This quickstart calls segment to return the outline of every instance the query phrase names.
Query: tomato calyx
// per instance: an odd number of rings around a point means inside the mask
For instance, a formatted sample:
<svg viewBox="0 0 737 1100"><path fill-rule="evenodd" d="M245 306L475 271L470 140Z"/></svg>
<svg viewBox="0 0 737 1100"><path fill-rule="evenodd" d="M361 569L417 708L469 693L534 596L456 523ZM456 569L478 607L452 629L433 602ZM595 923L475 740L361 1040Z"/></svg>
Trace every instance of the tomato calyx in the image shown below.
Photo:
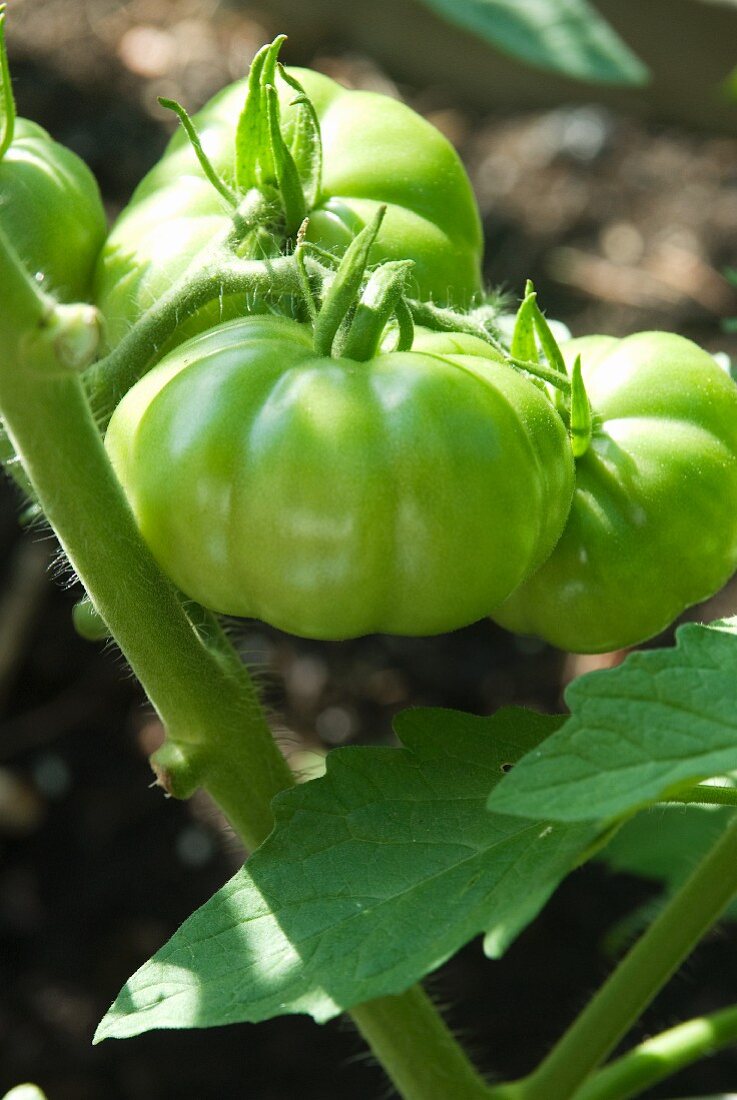
<svg viewBox="0 0 737 1100"><path fill-rule="evenodd" d="M562 351L537 301L537 295L531 281L527 280L524 298L517 312L508 359L511 365L530 374L535 382L544 388L546 383L553 388L553 400L569 431L574 459L583 456L590 446L595 421L582 374L580 356L576 358L569 377ZM547 362L547 367L540 364L540 348Z"/></svg>
<svg viewBox="0 0 737 1100"><path fill-rule="evenodd" d="M0 161L4 157L14 138L16 111L10 76L5 35L6 3L0 3Z"/></svg>
<svg viewBox="0 0 737 1100"><path fill-rule="evenodd" d="M414 324L411 311L404 297L408 276L414 265L412 260L389 261L376 267L367 274L369 255L386 212L386 206L380 206L372 220L353 239L334 273L326 272L322 289L322 303L318 306L305 261L305 253L312 250L305 238L307 220L300 226L295 253L305 304L312 324L314 349L319 355L349 358L358 361L367 361L378 353L389 321L395 319L397 331L396 350L410 350L414 336Z"/></svg>
<svg viewBox="0 0 737 1100"><path fill-rule="evenodd" d="M233 210L235 232L241 244L239 255L244 253L243 243L252 237L253 255L278 255L289 238L293 238L317 201L322 178L322 143L318 118L314 106L299 81L278 62L278 55L286 36L281 35L257 53L250 67L245 103L235 133L235 177L233 187L216 170L204 150L194 123L183 106L174 100L159 97L159 104L177 115L207 180ZM288 142L283 131L279 97L276 87L277 74L296 94L290 105L296 109L296 118Z"/></svg>

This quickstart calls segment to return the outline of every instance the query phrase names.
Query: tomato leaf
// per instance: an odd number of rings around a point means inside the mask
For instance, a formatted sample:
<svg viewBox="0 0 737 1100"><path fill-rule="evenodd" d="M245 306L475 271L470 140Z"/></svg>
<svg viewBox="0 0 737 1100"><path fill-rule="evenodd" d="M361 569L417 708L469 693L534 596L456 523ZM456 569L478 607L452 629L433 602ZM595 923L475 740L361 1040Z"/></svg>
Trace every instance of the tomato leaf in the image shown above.
<svg viewBox="0 0 737 1100"><path fill-rule="evenodd" d="M566 700L572 715L560 730L522 760L489 797L489 807L493 812L570 822L620 817L672 795L680 787L737 769L737 618L705 626L689 624L679 628L676 647L632 653L620 667L582 676L567 689Z"/></svg>
<svg viewBox="0 0 737 1100"><path fill-rule="evenodd" d="M584 0L422 0L426 5L448 21L464 28L510 55L537 66L577 79L601 83L635 85L646 83L649 78L648 70L604 19Z"/></svg>
<svg viewBox="0 0 737 1100"><path fill-rule="evenodd" d="M180 927L170 941L129 980L98 1029L97 1039L131 1036L153 1028L203 1027L241 1021L257 1021L290 1012L308 1013L320 1022L370 998L399 992L439 965L478 932L487 931L486 951L496 957L534 916L597 835L590 826L553 826L485 813L487 788L512 764L558 726L559 719L510 708L487 719L433 708L399 714L395 726L406 748L348 747L329 754L326 776L280 795L275 802L276 830L239 873Z"/></svg>

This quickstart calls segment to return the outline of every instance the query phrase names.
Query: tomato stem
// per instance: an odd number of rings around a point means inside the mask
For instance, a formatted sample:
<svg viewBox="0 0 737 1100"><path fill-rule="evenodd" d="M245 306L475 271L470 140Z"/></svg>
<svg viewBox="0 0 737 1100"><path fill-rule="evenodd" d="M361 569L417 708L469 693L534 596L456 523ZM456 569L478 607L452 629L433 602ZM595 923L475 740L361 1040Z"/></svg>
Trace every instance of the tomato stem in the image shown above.
<svg viewBox="0 0 737 1100"><path fill-rule="evenodd" d="M578 1092L710 928L719 918L737 891L737 822L735 818L697 868L630 951L573 1024L531 1075L507 1087L514 1091L491 1090L495 1100L511 1095L526 1100L580 1100ZM598 1094L580 1094L590 1100Z"/></svg>
<svg viewBox="0 0 737 1100"><path fill-rule="evenodd" d="M439 307L432 303L407 298L407 303L415 324L437 331L458 332L474 336L486 342L506 357L506 352L486 323L478 318L472 313L468 314L457 312L449 308ZM487 307L482 307L484 313Z"/></svg>
<svg viewBox="0 0 737 1100"><path fill-rule="evenodd" d="M714 1013L685 1022L648 1039L602 1069L575 1094L575 1100L628 1100L693 1063L737 1042L737 1006L731 1006Z"/></svg>
<svg viewBox="0 0 737 1100"><path fill-rule="evenodd" d="M294 781L271 733L251 677L213 615L188 602L186 611L179 595L161 572L142 539L104 449L79 374L59 362L58 328L71 321L29 276L0 233L0 411L42 507L101 619L106 623L165 725L168 740L152 759L159 784L174 796L187 796L203 785L222 809L248 849L260 845L273 826L271 799ZM352 1013L358 1026L405 1100L445 1100L450 1096L482 1100L487 1090L422 990L416 987L398 996L363 1004Z"/></svg>
<svg viewBox="0 0 737 1100"><path fill-rule="evenodd" d="M400 1095L407 1100L487 1100L491 1091L468 1060L464 1052L448 1029L426 993L419 985L400 995L380 998L352 1010L351 1015L359 1030L391 1078Z"/></svg>
<svg viewBox="0 0 737 1100"><path fill-rule="evenodd" d="M4 351L0 373L0 410L33 488L73 567L153 703L182 762L214 796L250 848L261 842L272 826L270 799L291 782L290 772L273 741L247 669L219 645L210 643L187 615L174 588L162 574L142 540L106 454L83 390L80 375L59 363L57 338L49 339L48 299L25 278L22 266L8 247L0 247L0 281L5 289L0 314ZM23 329L11 329L10 318L22 321ZM61 326L66 315L62 312L56 319Z"/></svg>
<svg viewBox="0 0 737 1100"><path fill-rule="evenodd" d="M188 272L142 315L136 324L110 353L86 372L85 380L93 407L101 427L105 427L116 405L128 390L161 356L161 349L174 334L184 318L191 315L204 305L222 295L260 296L273 300L299 293L301 288L297 266L292 257L278 257L266 260L241 260L221 246L215 249L193 272Z"/></svg>

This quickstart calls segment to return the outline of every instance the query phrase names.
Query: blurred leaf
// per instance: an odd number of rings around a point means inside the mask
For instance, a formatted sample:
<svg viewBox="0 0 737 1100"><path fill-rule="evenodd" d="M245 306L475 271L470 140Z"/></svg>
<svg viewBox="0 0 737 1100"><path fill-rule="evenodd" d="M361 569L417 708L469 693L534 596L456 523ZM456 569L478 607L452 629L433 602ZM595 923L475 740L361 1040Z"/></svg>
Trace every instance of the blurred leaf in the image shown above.
<svg viewBox="0 0 737 1100"><path fill-rule="evenodd" d="M679 787L737 770L737 618L704 626L689 623L678 630L675 647L634 652L619 667L582 676L570 685L565 696L572 715L562 728L532 753L528 753L490 795L489 806L492 811L563 821L579 821L623 817L651 803L667 800Z"/></svg>
<svg viewBox="0 0 737 1100"><path fill-rule="evenodd" d="M584 0L421 0L424 4L446 19L511 55L535 65L581 80L613 84L642 85L650 79L648 70L604 19Z"/></svg>
<svg viewBox="0 0 737 1100"><path fill-rule="evenodd" d="M488 719L434 708L405 711L395 721L405 748L349 747L329 753L326 775L275 799L276 829L244 868L180 928L166 945L129 980L98 1029L96 1040L134 1035L156 1027L184 1028L263 1020L283 1013L304 1012L323 1022L359 1002L402 991L434 969L480 931L487 931L487 952L497 956L535 915L596 837L592 826L554 826L486 813L487 792L509 766L557 727L560 719L510 707Z"/></svg>

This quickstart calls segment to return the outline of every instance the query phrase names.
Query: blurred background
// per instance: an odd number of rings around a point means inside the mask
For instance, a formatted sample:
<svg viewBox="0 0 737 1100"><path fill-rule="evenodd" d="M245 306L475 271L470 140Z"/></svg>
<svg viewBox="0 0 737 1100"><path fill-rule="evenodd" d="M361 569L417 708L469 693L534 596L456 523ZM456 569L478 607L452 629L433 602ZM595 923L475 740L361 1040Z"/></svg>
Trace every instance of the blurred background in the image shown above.
<svg viewBox="0 0 737 1100"><path fill-rule="evenodd" d="M736 293L724 271L737 264L737 4L732 0L602 0L595 4L391 0L358 5L339 0L10 0L7 31L18 108L84 157L97 175L112 219L161 152L172 126L156 95L175 97L193 111L220 87L242 75L257 48L280 31L290 35L283 56L288 63L310 65L351 87L372 89L405 99L450 137L468 166L484 220L487 245L486 278L518 296L530 275L549 315L565 320L575 335L666 327L736 356ZM90 1047L93 1028L125 980L242 862L237 842L205 798L178 805L151 788L147 756L161 741L161 731L117 652L77 639L69 616L76 597L50 539L19 535L15 490L2 483L0 506L0 1091L29 1078L44 1087L50 1100L276 1100L386 1097L387 1085L345 1023L318 1027L298 1017L205 1032L163 1033ZM485 623L436 639L368 638L340 645L299 641L254 622L233 626L245 659L256 669L281 742L298 767L308 769L330 748L349 743L393 743L392 715L409 704L444 705L486 714L509 702L556 711L567 681L589 668L612 665L624 654L574 658ZM630 928L629 917L657 896L657 883L596 864L575 873L500 963L487 962L474 942L430 981L483 1067L504 1078L529 1070L604 976ZM737 937L730 923L711 936L653 1007L636 1038L735 999ZM649 1094L669 1097L729 1091L737 1086L737 1053L727 1053ZM735 584L692 616L710 618L737 612ZM524 25L530 9L550 19L546 27Z"/></svg>

